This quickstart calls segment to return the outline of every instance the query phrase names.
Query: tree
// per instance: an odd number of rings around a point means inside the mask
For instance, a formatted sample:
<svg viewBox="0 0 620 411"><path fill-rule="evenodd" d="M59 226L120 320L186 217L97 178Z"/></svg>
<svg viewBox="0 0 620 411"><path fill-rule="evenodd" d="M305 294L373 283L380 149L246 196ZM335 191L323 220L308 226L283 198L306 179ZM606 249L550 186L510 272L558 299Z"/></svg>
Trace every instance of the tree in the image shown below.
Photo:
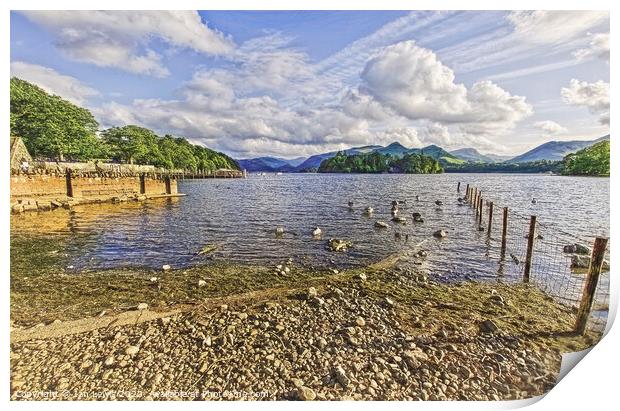
<svg viewBox="0 0 620 411"><path fill-rule="evenodd" d="M32 156L48 156L63 160L67 157L78 160L87 160L102 154L102 145L96 134L98 123L87 109L81 108L58 96L48 94L42 89L30 83L13 76L10 80L10 121L11 135L18 136L22 138Z"/></svg>
<svg viewBox="0 0 620 411"><path fill-rule="evenodd" d="M158 146L159 137L151 130L141 127L133 125L129 125L121 127L115 127L105 130L101 133L103 140L108 147L112 156L118 160L125 161L131 164L135 162L142 164L147 164L162 163L163 159Z"/></svg>
<svg viewBox="0 0 620 411"><path fill-rule="evenodd" d="M610 141L602 141L591 146L568 155L564 158L563 163L562 173L568 175L608 176L610 173Z"/></svg>

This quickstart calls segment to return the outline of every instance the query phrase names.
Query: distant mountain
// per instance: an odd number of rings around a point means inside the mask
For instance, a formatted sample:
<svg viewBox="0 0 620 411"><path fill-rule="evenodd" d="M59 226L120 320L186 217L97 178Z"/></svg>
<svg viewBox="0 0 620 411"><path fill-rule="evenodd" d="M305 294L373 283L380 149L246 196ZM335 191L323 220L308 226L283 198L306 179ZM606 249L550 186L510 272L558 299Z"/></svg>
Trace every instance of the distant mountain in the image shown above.
<svg viewBox="0 0 620 411"><path fill-rule="evenodd" d="M378 148L372 151L378 152L382 154L388 154L394 157L401 157L405 154L411 152L411 149L405 147L398 142L393 142L387 146Z"/></svg>
<svg viewBox="0 0 620 411"><path fill-rule="evenodd" d="M493 157L493 155L486 155L479 152L473 148L463 148L451 151L450 153L460 159L471 162L478 162L493 163L498 161ZM505 158L509 159L510 157Z"/></svg>
<svg viewBox="0 0 620 411"><path fill-rule="evenodd" d="M587 141L551 141L543 144L525 153L515 157L507 161L509 163L519 163L544 160L558 161L563 159L567 155L575 152L604 140L609 140L609 135L607 135L595 140Z"/></svg>
<svg viewBox="0 0 620 411"><path fill-rule="evenodd" d="M289 164L286 160L274 157L258 157L260 158L248 159L241 159L237 161L241 169L245 169L250 172L263 171L274 171Z"/></svg>
<svg viewBox="0 0 620 411"><path fill-rule="evenodd" d="M320 154L315 155L308 158L300 164L296 166L294 171L305 171L317 169L320 165L323 160L331 158L335 156L339 152L337 151ZM350 155L370 152L384 147L377 145L371 145L369 146L356 147L350 149L344 150L345 154Z"/></svg>
<svg viewBox="0 0 620 411"><path fill-rule="evenodd" d="M413 153L420 153L431 157L438 160L443 166L462 164L466 162L465 160L459 158L448 152L442 148L436 145L430 145L421 149L412 149L408 152Z"/></svg>

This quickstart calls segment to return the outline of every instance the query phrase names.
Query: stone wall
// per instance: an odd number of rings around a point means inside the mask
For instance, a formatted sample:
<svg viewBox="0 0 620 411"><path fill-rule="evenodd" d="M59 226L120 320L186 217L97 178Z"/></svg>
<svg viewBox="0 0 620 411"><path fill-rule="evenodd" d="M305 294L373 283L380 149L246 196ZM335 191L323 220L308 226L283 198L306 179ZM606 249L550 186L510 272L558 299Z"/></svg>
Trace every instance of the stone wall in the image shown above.
<svg viewBox="0 0 620 411"><path fill-rule="evenodd" d="M144 184L145 192L141 194L141 184L139 176L112 177L92 177L72 176L71 181L73 197L85 198L118 197L123 195L144 194L148 195L177 194L177 183L175 179L170 179L170 189L167 193L165 178L156 178L144 177ZM10 177L11 199L47 197L52 198L69 196L66 176L60 175L14 175Z"/></svg>

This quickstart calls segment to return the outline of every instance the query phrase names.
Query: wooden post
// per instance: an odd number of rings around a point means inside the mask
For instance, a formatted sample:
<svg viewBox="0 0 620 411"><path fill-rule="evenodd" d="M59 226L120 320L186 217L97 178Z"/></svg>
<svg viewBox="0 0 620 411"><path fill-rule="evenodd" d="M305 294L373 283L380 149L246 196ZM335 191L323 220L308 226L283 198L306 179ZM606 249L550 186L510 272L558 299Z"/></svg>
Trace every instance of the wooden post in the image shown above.
<svg viewBox="0 0 620 411"><path fill-rule="evenodd" d="M535 236L536 220L536 216L531 216L529 232L528 237L528 241L523 279L524 282L529 282L532 259L533 249Z"/></svg>
<svg viewBox="0 0 620 411"><path fill-rule="evenodd" d="M478 224L480 227L482 222L483 206L483 199L480 195L479 204L479 209L478 220Z"/></svg>
<svg viewBox="0 0 620 411"><path fill-rule="evenodd" d="M487 232L489 236L491 233L492 224L493 212L494 204L495 203L491 202L489 204L489 212L488 225Z"/></svg>
<svg viewBox="0 0 620 411"><path fill-rule="evenodd" d="M145 173L141 173L140 178L140 194L144 194L146 193L145 180Z"/></svg>
<svg viewBox="0 0 620 411"><path fill-rule="evenodd" d="M501 255L505 255L506 248L507 234L508 212L508 207L504 207L503 210L503 225L502 230L501 251Z"/></svg>
<svg viewBox="0 0 620 411"><path fill-rule="evenodd" d="M469 199L470 193L470 188L468 183L466 186L466 199Z"/></svg>
<svg viewBox="0 0 620 411"><path fill-rule="evenodd" d="M457 187L457 192L460 192L460 184L462 183L458 182Z"/></svg>
<svg viewBox="0 0 620 411"><path fill-rule="evenodd" d="M72 178L72 170L68 168L66 170L66 189L67 197L73 197L74 195L73 191Z"/></svg>
<svg viewBox="0 0 620 411"><path fill-rule="evenodd" d="M584 288L581 303L577 315L577 319L574 332L582 336L585 332L588 318L592 307L599 278L604 260L605 250L609 239L600 237L595 239L592 251L591 259L586 281Z"/></svg>

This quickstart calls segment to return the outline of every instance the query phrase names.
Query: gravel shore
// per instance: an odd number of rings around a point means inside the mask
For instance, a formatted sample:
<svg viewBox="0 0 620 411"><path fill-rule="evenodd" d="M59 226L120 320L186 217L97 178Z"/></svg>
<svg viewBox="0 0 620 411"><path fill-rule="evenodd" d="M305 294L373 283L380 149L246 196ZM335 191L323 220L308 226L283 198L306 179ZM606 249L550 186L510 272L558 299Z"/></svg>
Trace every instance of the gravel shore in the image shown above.
<svg viewBox="0 0 620 411"><path fill-rule="evenodd" d="M553 387L560 367L561 352L583 348L593 343L590 338L565 337L547 326L552 323L557 331L570 324L572 314L530 288L488 284L442 285L401 274L372 273L351 275L313 287L293 289L277 296L203 305L171 316L129 325L109 326L92 331L51 338L14 342L11 347L11 399L106 399L183 400L199 399L250 400L500 400L526 398L543 394ZM401 278L392 285L402 294L392 292L390 287L376 289L390 278ZM540 312L530 317L522 313L535 310L526 306L528 302ZM467 300L473 300L471 306L463 306Z"/></svg>

